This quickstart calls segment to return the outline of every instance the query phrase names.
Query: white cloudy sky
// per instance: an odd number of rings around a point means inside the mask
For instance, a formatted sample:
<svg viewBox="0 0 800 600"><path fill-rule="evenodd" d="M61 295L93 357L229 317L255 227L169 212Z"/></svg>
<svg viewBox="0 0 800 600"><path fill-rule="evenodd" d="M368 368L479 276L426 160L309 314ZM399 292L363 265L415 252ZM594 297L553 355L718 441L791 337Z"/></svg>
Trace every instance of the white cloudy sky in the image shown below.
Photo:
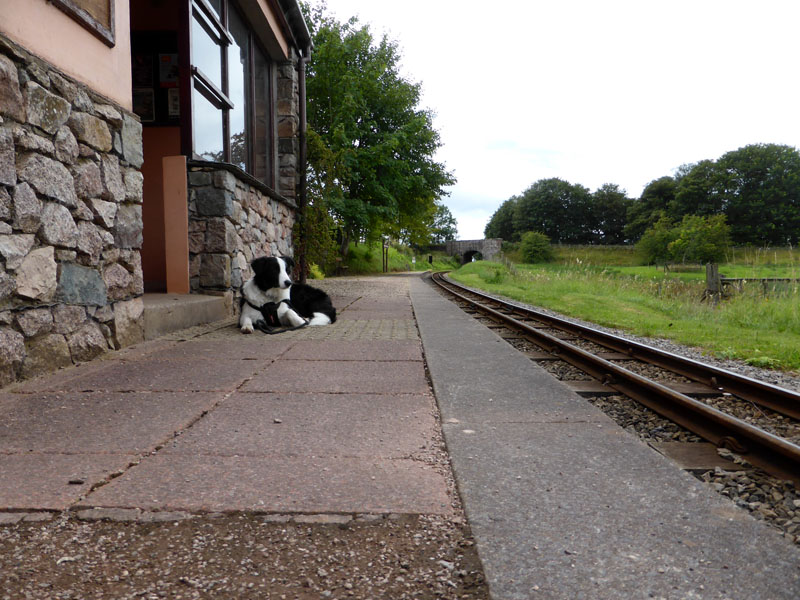
<svg viewBox="0 0 800 600"><path fill-rule="evenodd" d="M750 143L800 144L800 0L427 0L328 0L328 9L341 21L355 15L378 36L385 33L398 42L403 54L402 70L408 79L423 84L423 106L436 112L435 125L444 143L437 157L459 179L445 202L458 221L460 239L482 238L485 224L500 204L541 178L557 177L595 189L605 183L617 183L635 198L652 179L671 174L680 164L715 158Z"/></svg>

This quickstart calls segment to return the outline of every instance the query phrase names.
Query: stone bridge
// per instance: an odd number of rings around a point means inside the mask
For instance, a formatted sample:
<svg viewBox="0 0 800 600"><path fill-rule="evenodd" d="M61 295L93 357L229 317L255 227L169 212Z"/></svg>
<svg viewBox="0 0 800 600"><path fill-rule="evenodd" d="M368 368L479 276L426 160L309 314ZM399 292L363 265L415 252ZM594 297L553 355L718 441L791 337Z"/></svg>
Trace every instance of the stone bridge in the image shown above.
<svg viewBox="0 0 800 600"><path fill-rule="evenodd" d="M501 250L502 238L491 238L493 239L469 240L454 240L446 242L446 252L452 256L459 256L462 264L470 262L475 254L480 254L483 260L493 261L498 260Z"/></svg>

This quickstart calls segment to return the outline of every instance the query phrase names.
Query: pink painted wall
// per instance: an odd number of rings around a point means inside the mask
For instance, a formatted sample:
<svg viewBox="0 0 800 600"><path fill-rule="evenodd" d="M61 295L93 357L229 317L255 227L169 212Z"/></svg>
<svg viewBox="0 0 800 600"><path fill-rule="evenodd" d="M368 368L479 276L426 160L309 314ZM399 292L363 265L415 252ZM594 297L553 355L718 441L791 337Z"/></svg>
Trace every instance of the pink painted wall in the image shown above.
<svg viewBox="0 0 800 600"><path fill-rule="evenodd" d="M94 90L130 110L132 106L131 91L131 63L129 9L129 0L115 0L115 26L116 44L112 49L66 14L45 0L0 0L0 31L35 55L49 62L77 80L86 84Z"/></svg>

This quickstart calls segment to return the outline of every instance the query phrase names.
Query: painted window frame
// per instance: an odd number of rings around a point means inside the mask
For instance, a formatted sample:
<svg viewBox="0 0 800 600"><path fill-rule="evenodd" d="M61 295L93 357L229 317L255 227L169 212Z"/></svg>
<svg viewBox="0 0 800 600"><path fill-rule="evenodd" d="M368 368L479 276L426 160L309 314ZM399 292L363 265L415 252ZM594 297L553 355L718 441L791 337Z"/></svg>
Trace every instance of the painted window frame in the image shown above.
<svg viewBox="0 0 800 600"><path fill-rule="evenodd" d="M90 13L85 9L81 0L50 0L56 7L68 15L110 47L116 46L115 27L115 0L107 0L108 4L108 23L103 23L99 21Z"/></svg>
<svg viewBox="0 0 800 600"><path fill-rule="evenodd" d="M186 154L197 160L209 160L196 152L196 145L194 105L194 92L198 93L222 114L222 161L241 168L232 161L230 112L235 106L229 95L229 83L230 79L228 55L230 47L234 45L234 39L230 32L230 11L236 10L240 21L247 27L248 38L245 98L245 132L246 146L244 171L274 189L276 177L275 145L276 141L275 112L275 63L259 40L244 13L233 0L220 0L221 15L205 0L189 0L189 14L186 26L190 31L195 22L199 24L212 41L220 47L221 82L217 82L194 63L196 57L191 54L192 43L189 39L190 58L189 63L190 84L187 90L192 97L192 115L187 124L192 130L190 146ZM268 84L267 107L266 139L257 139L256 114L256 50L265 58L266 74L262 77ZM256 145L264 146L262 155L258 159L265 158L264 173L258 173Z"/></svg>

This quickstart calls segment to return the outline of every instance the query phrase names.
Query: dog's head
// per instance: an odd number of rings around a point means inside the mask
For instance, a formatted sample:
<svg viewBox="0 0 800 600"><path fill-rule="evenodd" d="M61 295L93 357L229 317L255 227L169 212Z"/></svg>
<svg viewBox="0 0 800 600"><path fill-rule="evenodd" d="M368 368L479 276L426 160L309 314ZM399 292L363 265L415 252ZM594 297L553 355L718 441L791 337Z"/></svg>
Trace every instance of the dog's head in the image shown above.
<svg viewBox="0 0 800 600"><path fill-rule="evenodd" d="M292 285L291 275L291 271L294 265L293 258L284 256L282 257L262 257L254 259L251 263L251 267L254 273L254 279L257 286L263 290L274 288L286 289Z"/></svg>

